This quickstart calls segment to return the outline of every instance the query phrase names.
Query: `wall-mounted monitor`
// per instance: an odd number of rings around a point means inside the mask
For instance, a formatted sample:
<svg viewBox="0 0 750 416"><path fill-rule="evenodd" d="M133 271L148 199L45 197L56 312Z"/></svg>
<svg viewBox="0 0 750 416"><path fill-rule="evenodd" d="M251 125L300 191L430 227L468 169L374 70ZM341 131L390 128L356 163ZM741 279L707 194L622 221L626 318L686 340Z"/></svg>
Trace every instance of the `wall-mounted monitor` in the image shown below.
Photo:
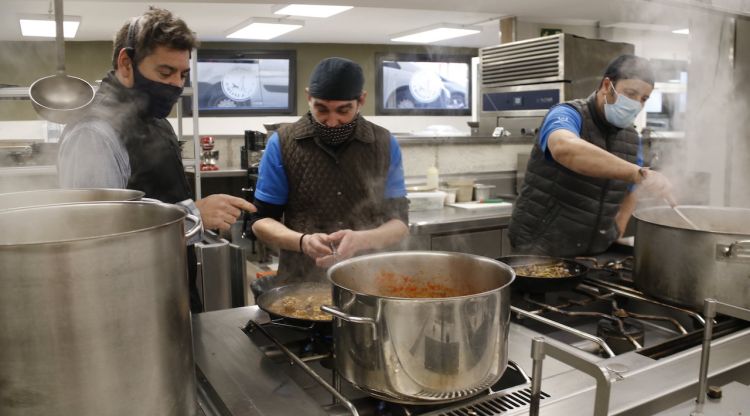
<svg viewBox="0 0 750 416"><path fill-rule="evenodd" d="M399 54L377 54L376 59L377 76L376 81L376 114L383 115L471 115L471 55Z"/></svg>
<svg viewBox="0 0 750 416"><path fill-rule="evenodd" d="M296 61L296 51L257 51L233 50L198 50L197 62L198 102L200 116L283 115L296 114ZM189 117L192 113L191 97L186 97L182 107Z"/></svg>

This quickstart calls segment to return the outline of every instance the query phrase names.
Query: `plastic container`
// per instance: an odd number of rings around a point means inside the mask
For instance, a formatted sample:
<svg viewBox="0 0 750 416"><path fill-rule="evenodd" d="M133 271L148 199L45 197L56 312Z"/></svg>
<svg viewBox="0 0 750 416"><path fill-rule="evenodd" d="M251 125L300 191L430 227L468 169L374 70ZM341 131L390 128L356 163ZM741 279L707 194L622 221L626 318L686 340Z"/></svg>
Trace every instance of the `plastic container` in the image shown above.
<svg viewBox="0 0 750 416"><path fill-rule="evenodd" d="M436 191L432 192L427 192L407 193L407 197L410 202L409 207L409 211L418 211L442 209L446 195L446 193L441 191Z"/></svg>
<svg viewBox="0 0 750 416"><path fill-rule="evenodd" d="M491 198L490 194L492 189L495 188L495 185L475 184L474 187L474 200L479 201L483 201Z"/></svg>
<svg viewBox="0 0 750 416"><path fill-rule="evenodd" d="M457 188L456 198L456 202L468 202L472 201L472 197L473 191L474 181L469 179L457 179L446 182L450 188Z"/></svg>
<svg viewBox="0 0 750 416"><path fill-rule="evenodd" d="M444 203L445 205L452 204L456 203L456 198L458 189L456 188L444 188L439 190L445 192L445 196Z"/></svg>
<svg viewBox="0 0 750 416"><path fill-rule="evenodd" d="M439 186L439 172L437 167L433 166L428 168L426 174L426 186L428 189L437 190Z"/></svg>

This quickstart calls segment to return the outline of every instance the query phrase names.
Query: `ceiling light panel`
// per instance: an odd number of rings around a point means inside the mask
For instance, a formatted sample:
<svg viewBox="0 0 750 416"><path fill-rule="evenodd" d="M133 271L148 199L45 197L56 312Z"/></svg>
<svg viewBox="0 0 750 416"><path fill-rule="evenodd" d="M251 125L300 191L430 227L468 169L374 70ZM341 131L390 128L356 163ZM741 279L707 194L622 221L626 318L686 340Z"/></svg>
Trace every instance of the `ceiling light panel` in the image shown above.
<svg viewBox="0 0 750 416"><path fill-rule="evenodd" d="M290 4L288 5L284 5L278 6L273 9L275 14L282 15L311 17L326 18L343 12L352 9L353 6L318 5L296 4Z"/></svg>
<svg viewBox="0 0 750 416"><path fill-rule="evenodd" d="M29 37L45 37L56 38L56 24L53 17L46 15L24 15L19 17L19 21L21 29L22 36ZM63 27L63 33L65 38L74 38L80 25L81 18L78 16L64 16Z"/></svg>
<svg viewBox="0 0 750 416"><path fill-rule="evenodd" d="M391 41L397 42L420 43L432 43L455 38L476 34L481 32L481 28L474 26L467 26L448 24L440 24L428 27L398 34L392 36Z"/></svg>
<svg viewBox="0 0 750 416"><path fill-rule="evenodd" d="M267 40L269 40L298 29L304 26L304 22L300 21L283 19L274 19L252 18L229 30L229 34L225 37L232 39Z"/></svg>
<svg viewBox="0 0 750 416"><path fill-rule="evenodd" d="M672 33L676 34L689 35L689 29L687 28L683 28L685 29L677 29L672 31Z"/></svg>

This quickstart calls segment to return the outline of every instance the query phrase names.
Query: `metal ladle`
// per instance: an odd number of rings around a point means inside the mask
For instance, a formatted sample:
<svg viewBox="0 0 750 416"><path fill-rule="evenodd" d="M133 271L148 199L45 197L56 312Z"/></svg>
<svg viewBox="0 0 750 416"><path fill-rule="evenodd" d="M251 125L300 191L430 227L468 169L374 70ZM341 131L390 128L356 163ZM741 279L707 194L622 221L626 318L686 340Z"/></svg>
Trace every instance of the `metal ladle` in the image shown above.
<svg viewBox="0 0 750 416"><path fill-rule="evenodd" d="M35 110L43 119L64 124L72 120L79 112L93 101L94 95L94 89L88 82L80 78L70 76L65 74L65 53L63 37L63 9L62 0L54 0L56 31L57 74L39 79L32 84L29 89L29 95Z"/></svg>
<svg viewBox="0 0 750 416"><path fill-rule="evenodd" d="M692 228L699 231L699 227L694 223L683 213L682 213L675 202L668 199L665 199L666 201L677 215L684 221Z"/></svg>

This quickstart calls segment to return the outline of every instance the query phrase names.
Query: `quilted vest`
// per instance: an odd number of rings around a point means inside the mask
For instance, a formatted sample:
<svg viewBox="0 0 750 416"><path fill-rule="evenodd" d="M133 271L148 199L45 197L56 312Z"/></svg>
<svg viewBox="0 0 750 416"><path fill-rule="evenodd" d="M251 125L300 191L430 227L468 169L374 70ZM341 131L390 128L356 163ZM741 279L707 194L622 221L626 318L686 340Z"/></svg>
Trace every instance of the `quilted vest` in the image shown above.
<svg viewBox="0 0 750 416"><path fill-rule="evenodd" d="M547 159L539 144L539 138L537 133L521 192L515 204L509 227L509 236L514 252L520 253L567 257L604 252L619 235L615 222L615 217L630 185L624 181L590 177L573 172L555 161ZM570 106L580 113L582 118L581 138L629 162L636 163L639 144L639 138L634 128L619 129L612 126L601 117L596 109L596 97L593 93L587 100L578 99L560 104Z"/></svg>
<svg viewBox="0 0 750 416"><path fill-rule="evenodd" d="M288 228L305 233L329 233L343 229L361 230L375 228L385 222L385 188L390 162L390 132L366 120L360 116L352 137L348 142L334 149L323 145L315 135L314 127L308 117L303 117L295 123L283 126L278 131L281 147L282 159L287 177L289 193L284 215L284 223ZM325 281L325 270L316 267L313 260L299 252L282 250L278 273L288 280Z"/></svg>

